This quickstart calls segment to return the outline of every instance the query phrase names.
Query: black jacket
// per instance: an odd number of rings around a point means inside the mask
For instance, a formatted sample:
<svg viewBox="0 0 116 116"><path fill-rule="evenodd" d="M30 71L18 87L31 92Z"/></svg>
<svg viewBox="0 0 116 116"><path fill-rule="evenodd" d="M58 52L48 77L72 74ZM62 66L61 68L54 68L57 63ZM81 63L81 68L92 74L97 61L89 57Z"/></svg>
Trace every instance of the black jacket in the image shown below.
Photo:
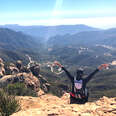
<svg viewBox="0 0 116 116"><path fill-rule="evenodd" d="M83 87L81 88L85 89L86 87L86 85L91 79L99 70L100 69L97 69L88 76L86 78L82 78L83 83ZM72 93L74 93L74 76L71 75L66 69L67 68L62 67L62 68L65 72L71 81L72 83Z"/></svg>

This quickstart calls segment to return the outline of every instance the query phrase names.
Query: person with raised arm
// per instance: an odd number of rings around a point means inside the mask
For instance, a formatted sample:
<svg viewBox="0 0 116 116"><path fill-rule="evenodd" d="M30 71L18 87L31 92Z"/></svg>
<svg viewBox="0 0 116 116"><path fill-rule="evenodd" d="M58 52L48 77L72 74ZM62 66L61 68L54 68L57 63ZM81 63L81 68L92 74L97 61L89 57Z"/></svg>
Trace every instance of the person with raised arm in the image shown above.
<svg viewBox="0 0 116 116"><path fill-rule="evenodd" d="M72 89L70 93L70 103L73 104L83 104L87 102L88 100L89 93L88 92L86 86L87 84L98 71L99 73L99 70L103 70L101 69L106 68L110 65L106 64L102 64L90 74L85 78L83 78L83 72L84 72L82 68L81 70L81 68L76 71L76 76L72 76L68 70L62 65L58 62L56 61L55 60L54 64L62 68L62 70L64 70L70 80L72 84Z"/></svg>

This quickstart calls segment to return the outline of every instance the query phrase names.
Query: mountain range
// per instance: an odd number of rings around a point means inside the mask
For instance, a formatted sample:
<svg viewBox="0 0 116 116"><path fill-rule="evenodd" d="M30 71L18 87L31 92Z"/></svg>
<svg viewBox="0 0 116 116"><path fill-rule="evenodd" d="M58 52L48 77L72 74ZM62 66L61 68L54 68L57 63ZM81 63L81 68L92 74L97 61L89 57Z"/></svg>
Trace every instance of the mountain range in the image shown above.
<svg viewBox="0 0 116 116"><path fill-rule="evenodd" d="M65 64L74 65L83 65L87 66L92 65L90 66L95 66L102 63L110 62L116 58L116 38L116 29L101 30L101 29L94 28L84 25L74 25L54 26L28 26L10 25L6 25L1 27L0 30L0 45L1 56L3 57L4 55L5 59L10 56L13 58L12 56L17 56L18 52L19 54L17 58L22 54L27 54L27 53L38 59L45 61L49 61L58 60ZM37 32L37 34L41 33L44 37L45 35L46 34L42 34L43 30L49 31L55 33L48 33L50 34L47 41L45 42L46 39L35 35L32 35ZM31 34L29 35L26 33L30 32ZM15 55L10 55L10 54L14 54Z"/></svg>
<svg viewBox="0 0 116 116"><path fill-rule="evenodd" d="M50 37L57 35L73 34L80 32L87 31L94 31L99 30L101 29L91 27L86 25L68 25L52 26L22 26L15 24L17 25L3 25L3 26L1 25L0 27L4 28L8 28L16 31L20 31L25 32L23 33L39 38L37 37L41 37L46 40L47 39Z"/></svg>
<svg viewBox="0 0 116 116"><path fill-rule="evenodd" d="M49 50L49 54L52 55L57 56L57 59L61 61L63 60L64 61L70 65L74 64L78 65L78 64L82 66L83 65L91 66L93 65L97 65L102 63L111 62L111 61L116 59L116 29L114 28L115 29L102 30L96 31L92 31L80 32L75 34L71 34L59 35L49 38L49 39L47 42L47 43Z"/></svg>
<svg viewBox="0 0 116 116"><path fill-rule="evenodd" d="M51 37L48 42L48 44L55 44L53 45L57 44L59 46L64 45L62 46L67 45L74 45L72 46L76 45L74 46L81 45L88 45L92 46L90 45L102 44L114 46L116 46L116 29L110 29L108 30L92 31L81 32L74 34L66 34L62 36L60 35L54 36L56 37Z"/></svg>

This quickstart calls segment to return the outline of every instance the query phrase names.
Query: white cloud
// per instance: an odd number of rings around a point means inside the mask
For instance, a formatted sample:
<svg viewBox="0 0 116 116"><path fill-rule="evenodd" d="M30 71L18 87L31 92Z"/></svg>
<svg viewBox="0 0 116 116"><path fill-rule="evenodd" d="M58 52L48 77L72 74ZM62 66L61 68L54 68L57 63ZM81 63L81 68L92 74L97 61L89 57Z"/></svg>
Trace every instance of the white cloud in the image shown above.
<svg viewBox="0 0 116 116"><path fill-rule="evenodd" d="M81 17L79 16L83 17L81 16L86 17L88 16L89 17L95 16L93 17L98 16L115 16L116 14L116 10L110 9L112 10L105 10L107 9L100 10L102 9L98 10L99 9L95 10L65 10L67 11L63 10L65 11L60 10L62 11L58 10L54 10L53 13L55 13L55 16L68 16L66 17L70 16Z"/></svg>
<svg viewBox="0 0 116 116"><path fill-rule="evenodd" d="M114 26L115 28L116 26L116 17L98 17L96 18L80 18L66 19L50 19L46 20L48 19L44 20L34 20L30 21L22 22L23 25L59 25L74 24L85 24L91 26L102 28L109 28Z"/></svg>

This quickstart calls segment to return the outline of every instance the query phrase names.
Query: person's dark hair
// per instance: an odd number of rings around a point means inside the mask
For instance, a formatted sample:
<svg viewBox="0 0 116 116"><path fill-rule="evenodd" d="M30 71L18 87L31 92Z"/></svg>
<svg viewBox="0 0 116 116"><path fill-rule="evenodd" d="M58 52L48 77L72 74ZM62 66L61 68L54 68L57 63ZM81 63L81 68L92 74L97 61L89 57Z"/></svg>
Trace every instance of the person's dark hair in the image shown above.
<svg viewBox="0 0 116 116"><path fill-rule="evenodd" d="M81 79L84 71L82 70L84 69L78 69L76 72L76 79L79 80Z"/></svg>

